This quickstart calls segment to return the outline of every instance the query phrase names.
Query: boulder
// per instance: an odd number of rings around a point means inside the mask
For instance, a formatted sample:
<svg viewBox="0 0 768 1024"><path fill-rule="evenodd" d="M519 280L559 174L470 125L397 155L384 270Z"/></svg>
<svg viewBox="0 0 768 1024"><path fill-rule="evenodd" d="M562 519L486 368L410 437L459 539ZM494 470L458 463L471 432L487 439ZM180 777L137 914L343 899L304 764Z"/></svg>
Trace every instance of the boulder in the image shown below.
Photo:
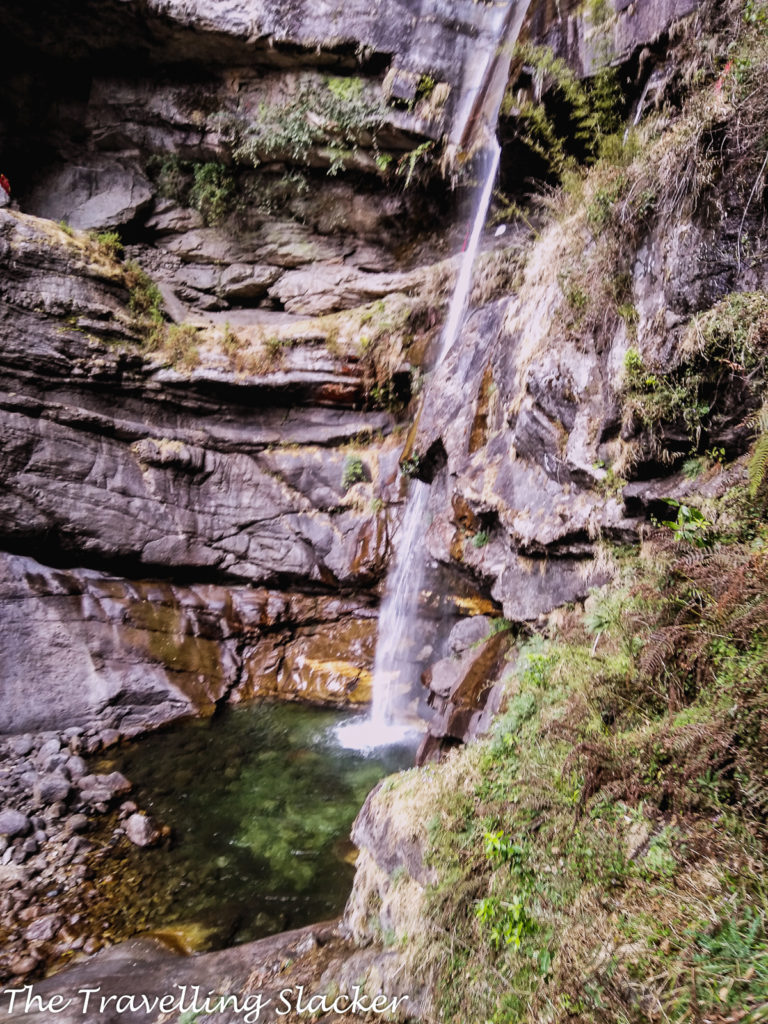
<svg viewBox="0 0 768 1024"><path fill-rule="evenodd" d="M38 805L47 805L59 802L65 802L71 793L71 782L61 773L55 772L43 776L36 781L33 788L34 799Z"/></svg>
<svg viewBox="0 0 768 1024"><path fill-rule="evenodd" d="M75 229L103 231L127 224L152 203L153 191L148 181L137 167L103 157L88 165L69 164L53 169L46 175L26 202L26 209L38 216L57 221L64 221Z"/></svg>
<svg viewBox="0 0 768 1024"><path fill-rule="evenodd" d="M107 775L87 775L80 778L77 783L81 799L86 805L107 804L117 797L129 792L132 788L131 782L118 772L113 772Z"/></svg>
<svg viewBox="0 0 768 1024"><path fill-rule="evenodd" d="M8 808L0 810L0 835L11 837L27 834L31 827L28 817L19 811Z"/></svg>
<svg viewBox="0 0 768 1024"><path fill-rule="evenodd" d="M131 815L125 822L124 827L127 838L135 845L142 848L153 846L160 840L162 833L160 829L150 817L140 812Z"/></svg>

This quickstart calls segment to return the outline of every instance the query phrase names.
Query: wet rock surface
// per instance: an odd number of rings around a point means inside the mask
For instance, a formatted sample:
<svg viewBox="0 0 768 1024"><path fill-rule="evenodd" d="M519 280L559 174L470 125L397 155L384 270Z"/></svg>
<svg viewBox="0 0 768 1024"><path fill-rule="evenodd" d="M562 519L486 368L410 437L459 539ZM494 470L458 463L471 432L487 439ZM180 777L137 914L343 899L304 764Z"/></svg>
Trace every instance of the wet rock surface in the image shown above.
<svg viewBox="0 0 768 1024"><path fill-rule="evenodd" d="M340 1010L349 1007L356 994L363 1001L357 1005L357 1013L370 1011L371 1001L383 992L389 1005L394 999L403 1019L418 1020L429 1003L423 981L407 990L397 981L398 953L376 948L358 949L349 941L339 921L329 921L230 949L192 958L180 956L173 947L157 939L136 939L104 951L60 975L35 985L34 992L47 1004L56 993L72 1000L68 1007L61 1006L56 1018L66 1024L84 1020L81 989L98 988L97 999L106 1001L98 1017L107 1024L125 1024L135 1018L142 996L153 1002L170 995L175 1007L193 1012L194 986L199 986L200 1004L210 994L233 994L237 1000L215 1014L221 1024L233 1024L242 1020L245 1003L250 1013L260 1006L262 1015L280 1009L281 1019L291 1024L307 1019L309 999L332 991L349 997L338 1004ZM48 1024L51 1016L34 1002L27 1011L22 1002L15 1007L14 1019L25 1024ZM324 1013L322 1020L340 1022L350 1019L349 1011ZM125 1001L120 1009L116 1008L117 997L136 995L134 1010ZM280 1002L280 993L286 993L285 1001Z"/></svg>
<svg viewBox="0 0 768 1024"><path fill-rule="evenodd" d="M87 570L53 570L25 557L5 555L0 556L0 653L6 668L0 732L71 726L98 728L103 736L129 736L189 714L210 715L219 703L272 695L336 706L370 700L370 672L375 634L375 608L367 594L356 598L300 595L265 589L211 585L184 586L158 581L130 581ZM55 770L39 784L51 800L66 799L67 778ZM54 752L49 759L52 766L66 765L71 778L85 767ZM29 678L46 685L40 699L30 700ZM15 735L8 740L23 757L26 740ZM104 779L92 788L104 789Z"/></svg>

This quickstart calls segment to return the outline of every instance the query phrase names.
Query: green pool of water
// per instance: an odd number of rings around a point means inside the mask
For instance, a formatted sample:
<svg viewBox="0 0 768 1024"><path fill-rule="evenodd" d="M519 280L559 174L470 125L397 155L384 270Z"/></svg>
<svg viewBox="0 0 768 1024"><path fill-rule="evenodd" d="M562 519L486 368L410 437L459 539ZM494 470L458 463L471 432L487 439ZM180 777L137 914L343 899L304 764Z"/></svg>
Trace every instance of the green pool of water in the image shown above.
<svg viewBox="0 0 768 1024"><path fill-rule="evenodd" d="M335 726L351 717L342 713L293 705L259 705L227 710L211 720L187 722L131 743L100 763L101 770L117 768L135 784L133 800L174 832L171 847L140 850L123 840L115 847L109 884L132 890L133 902L123 900L114 935L172 928L196 932L195 947L208 949L241 942L332 917L341 911L350 891L354 869L348 839L350 827L368 792L383 776L413 764L413 750L401 747L364 754L341 748L332 735Z"/></svg>

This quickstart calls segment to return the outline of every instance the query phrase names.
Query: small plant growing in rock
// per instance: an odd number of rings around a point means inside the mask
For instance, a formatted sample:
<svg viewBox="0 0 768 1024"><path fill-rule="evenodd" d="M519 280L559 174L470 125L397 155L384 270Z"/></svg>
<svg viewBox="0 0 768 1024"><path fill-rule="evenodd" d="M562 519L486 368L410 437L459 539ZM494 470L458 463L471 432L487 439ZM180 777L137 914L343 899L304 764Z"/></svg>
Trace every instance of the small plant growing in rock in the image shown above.
<svg viewBox="0 0 768 1024"><path fill-rule="evenodd" d="M223 164L210 162L212 163L193 164L193 183L188 194L189 205L199 211L207 225L220 224L233 209L236 203L236 186L233 176Z"/></svg>
<svg viewBox="0 0 768 1024"><path fill-rule="evenodd" d="M147 171L156 183L157 190L160 195L182 205L195 209L201 214L206 225L213 226L219 224L231 213L236 210L240 202L235 179L229 169L222 163L185 161L173 156L151 158L147 165Z"/></svg>
<svg viewBox="0 0 768 1024"><path fill-rule="evenodd" d="M100 233L91 233L90 238L98 252L109 259L118 260L122 258L124 249L120 236L117 232L104 232Z"/></svg>
<svg viewBox="0 0 768 1024"><path fill-rule="evenodd" d="M268 358L271 363L277 362L283 350L283 341L278 335L270 335L265 342L265 348Z"/></svg>
<svg viewBox="0 0 768 1024"><path fill-rule="evenodd" d="M225 324L221 345L224 352L233 359L241 349L241 343L239 338L232 328L228 320Z"/></svg>
<svg viewBox="0 0 768 1024"><path fill-rule="evenodd" d="M416 477L420 470L422 462L421 456L417 453L400 461L400 467L402 475L411 478Z"/></svg>
<svg viewBox="0 0 768 1024"><path fill-rule="evenodd" d="M364 480L366 476L364 465L361 458L357 456L348 456L345 461L342 476L342 486L345 491L350 489L353 485Z"/></svg>
<svg viewBox="0 0 768 1024"><path fill-rule="evenodd" d="M489 534L487 530L479 530L472 538L472 545L476 548L482 548L488 544L489 538Z"/></svg>
<svg viewBox="0 0 768 1024"><path fill-rule="evenodd" d="M434 77L427 74L425 74L420 77L417 87L416 94L417 99L429 99L434 91L437 83Z"/></svg>
<svg viewBox="0 0 768 1024"><path fill-rule="evenodd" d="M396 173L405 178L404 187L408 188L413 181L419 179L418 168L427 166L430 154L435 145L434 141L428 141L421 144L400 158L397 164Z"/></svg>
<svg viewBox="0 0 768 1024"><path fill-rule="evenodd" d="M197 342L199 334L199 330L191 324L173 324L166 329L163 350L171 364L186 371L191 371L199 365L200 357Z"/></svg>
<svg viewBox="0 0 768 1024"><path fill-rule="evenodd" d="M140 266L134 261L127 261L124 267L124 280L129 292L129 308L137 327L143 332L148 342L152 340L152 336L163 323L162 302L162 296L158 287Z"/></svg>
<svg viewBox="0 0 768 1024"><path fill-rule="evenodd" d="M391 380L387 380L381 383L376 383L372 385L369 392L369 396L371 403L374 408L383 409L393 412L399 404L397 393Z"/></svg>
<svg viewBox="0 0 768 1024"><path fill-rule="evenodd" d="M343 169L346 161L352 156L363 138L372 138L374 153L378 153L376 136L384 121L386 109L379 99L367 99L361 79L331 76L320 86L306 82L288 102L280 104L261 103L256 119L249 120L222 114L221 127L236 160L257 167L264 162L289 157L293 162L308 163L312 148L323 148L330 165L327 173L332 175Z"/></svg>

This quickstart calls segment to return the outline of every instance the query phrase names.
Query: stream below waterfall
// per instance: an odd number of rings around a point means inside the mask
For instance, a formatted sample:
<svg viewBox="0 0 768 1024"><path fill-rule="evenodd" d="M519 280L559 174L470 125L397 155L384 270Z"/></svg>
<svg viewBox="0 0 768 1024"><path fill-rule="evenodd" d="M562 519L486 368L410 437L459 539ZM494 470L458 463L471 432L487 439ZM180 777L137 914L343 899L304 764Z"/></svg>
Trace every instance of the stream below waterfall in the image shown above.
<svg viewBox="0 0 768 1024"><path fill-rule="evenodd" d="M120 771L135 784L129 799L173 831L171 841L155 848L137 848L123 836L106 835L107 851L101 858L104 935L113 941L144 932L160 932L186 950L216 949L333 917L341 912L351 889L354 870L354 849L348 837L352 823L368 792L382 777L413 764L414 749L400 745L367 754L341 748L333 732L349 713L298 705L261 703L223 711L212 719L187 721L134 741L94 760L94 771Z"/></svg>

